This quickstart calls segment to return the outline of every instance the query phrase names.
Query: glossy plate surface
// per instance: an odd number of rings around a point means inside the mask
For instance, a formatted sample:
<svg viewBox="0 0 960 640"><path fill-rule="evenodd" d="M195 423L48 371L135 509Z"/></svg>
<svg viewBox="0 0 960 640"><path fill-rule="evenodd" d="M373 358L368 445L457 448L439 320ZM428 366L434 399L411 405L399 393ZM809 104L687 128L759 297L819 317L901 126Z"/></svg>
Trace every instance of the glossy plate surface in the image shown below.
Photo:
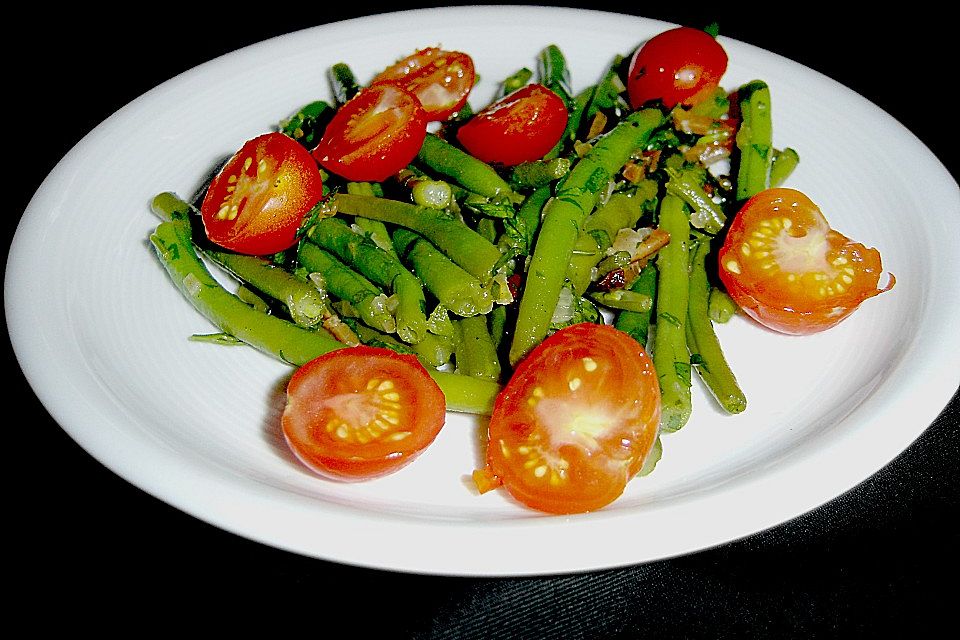
<svg viewBox="0 0 960 640"><path fill-rule="evenodd" d="M960 282L955 240L960 218L960 192L947 171L911 133L862 97L817 73L753 46L720 37L730 57L726 88L760 77L772 87L775 145L798 148L803 161L787 185L805 191L842 233L880 250L898 285L828 333L802 338L775 335L739 317L717 331L750 404L746 414L722 416L695 381L693 418L681 432L664 436L664 457L652 476L633 482L620 500L601 512L575 517L551 517L524 510L500 492L476 496L468 475L482 460L482 421L453 413L437 441L414 464L393 476L361 485L318 480L296 462L279 436L279 420L289 368L249 349L188 342L187 335L212 331L170 283L146 240L156 223L147 206L154 193L169 190L192 195L212 166L303 104L329 93L319 69L345 60L362 80L413 49L432 44L471 53L483 81L470 100L477 107L493 96L494 81L535 62L537 53L550 42L559 45L570 62L575 89L595 81L612 58L671 25L632 17L565 9L515 8L508 14L475 7L375 16L289 34L224 56L165 83L120 110L81 141L49 175L22 218L10 255L4 289L9 331L26 376L49 412L80 445L123 478L189 514L243 536L295 552L350 564L417 572L466 575L514 575L568 572L639 563L704 549L776 525L842 494L883 466L913 441L945 405L960 382L952 354L960 353ZM247 98L240 104L223 99L240 91ZM256 100L243 87L261 87Z"/></svg>

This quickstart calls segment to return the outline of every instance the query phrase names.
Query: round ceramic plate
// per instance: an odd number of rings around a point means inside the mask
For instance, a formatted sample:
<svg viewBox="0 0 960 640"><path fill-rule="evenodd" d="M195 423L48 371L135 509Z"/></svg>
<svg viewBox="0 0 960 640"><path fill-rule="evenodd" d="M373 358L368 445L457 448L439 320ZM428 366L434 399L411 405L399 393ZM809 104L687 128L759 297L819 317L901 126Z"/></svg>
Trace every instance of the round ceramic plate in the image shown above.
<svg viewBox="0 0 960 640"><path fill-rule="evenodd" d="M568 572L639 563L704 549L773 526L833 499L885 465L922 433L957 388L956 354L960 264L955 248L960 209L958 187L941 164L912 134L868 101L818 73L755 47L720 37L731 58L724 87L761 77L772 89L775 146L798 148L803 161L788 183L819 203L836 229L880 250L898 285L830 332L802 338L773 334L740 317L717 329L751 405L741 416L722 415L695 380L693 417L683 431L663 437L664 456L653 475L633 481L620 499L600 512L569 517L547 516L522 508L501 491L477 496L468 476L482 461L483 420L453 413L436 442L413 464L393 476L357 485L317 479L292 458L277 428L290 368L250 349L191 342L188 336L213 330L174 289L146 240L156 223L147 206L154 193L171 190L189 197L216 163L305 103L329 95L320 69L345 60L362 80L413 49L435 43L472 54L482 79L470 102L478 107L494 96L495 80L534 63L541 48L555 42L568 57L576 88L595 82L612 59L670 25L632 17L566 9L514 8L507 17L490 8L472 7L381 15L301 31L237 51L174 78L129 104L88 134L49 175L22 218L10 255L5 283L7 322L18 358L37 395L70 436L110 469L151 494L207 522L266 544L337 562L405 571L466 575L517 575ZM243 93L241 103L224 97Z"/></svg>

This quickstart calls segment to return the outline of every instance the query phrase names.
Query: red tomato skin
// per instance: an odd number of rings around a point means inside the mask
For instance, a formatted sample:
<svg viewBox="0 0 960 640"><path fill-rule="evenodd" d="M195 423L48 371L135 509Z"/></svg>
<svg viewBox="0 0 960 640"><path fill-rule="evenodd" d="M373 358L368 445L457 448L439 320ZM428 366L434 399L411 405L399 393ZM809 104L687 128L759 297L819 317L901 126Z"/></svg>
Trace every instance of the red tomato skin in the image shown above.
<svg viewBox="0 0 960 640"><path fill-rule="evenodd" d="M315 161L331 172L351 181L383 181L407 166L419 152L425 138L427 122L425 114L417 98L402 88L392 84L381 84L363 89L339 109L328 125L319 143L311 152Z"/></svg>
<svg viewBox="0 0 960 640"><path fill-rule="evenodd" d="M457 138L460 143L470 154L487 163L505 166L514 166L523 162L540 159L552 149L564 134L568 119L568 112L562 99L542 84L529 84L513 92L477 113L465 124L458 129Z"/></svg>
<svg viewBox="0 0 960 640"><path fill-rule="evenodd" d="M748 316L769 329L790 335L808 335L832 328L851 315L862 302L893 287L895 280L891 274L889 284L882 289L878 286L883 270L879 251L851 240L829 226L820 209L802 192L785 188L772 188L758 193L745 203L735 217L718 254L718 273L729 295ZM779 264L772 268L760 269L743 254L743 244L757 241L753 235L757 230L764 231L760 224L778 217L791 218L794 232L791 236L801 239L805 237L822 241L824 265L833 265L834 261L844 261L837 270L829 266L825 283L835 285L839 277L844 291L825 295L817 295L816 288L810 285L811 272L793 271L793 282L786 281L792 271ZM769 246L755 247L752 254L764 248L774 255Z"/></svg>
<svg viewBox="0 0 960 640"><path fill-rule="evenodd" d="M666 108L672 108L678 104L693 105L700 101L717 87L727 67L728 59L725 50L712 36L704 31L688 27L677 27L663 32L651 38L636 51L630 63L627 87L630 104L635 110L650 101L660 99Z"/></svg>
<svg viewBox="0 0 960 640"><path fill-rule="evenodd" d="M393 473L406 466L422 453L436 438L445 422L445 398L439 387L416 357L377 347L359 346L338 350L321 356L298 368L287 385L287 400L281 420L282 431L286 442L297 458L315 473L329 479L351 482L368 480ZM358 441L356 434L366 432L366 442ZM355 423L357 415L365 415L359 428ZM338 431L340 425L346 429L342 438ZM378 387L388 381L389 388ZM377 437L371 437L370 427Z"/></svg>
<svg viewBox="0 0 960 640"><path fill-rule="evenodd" d="M417 97L423 107L427 121L439 121L446 120L464 106L475 83L476 77L473 59L467 54L456 51L446 51L436 47L429 47L417 51L388 67L374 78L370 85L385 84L396 84Z"/></svg>
<svg viewBox="0 0 960 640"><path fill-rule="evenodd" d="M519 365L496 401L488 429L487 470L515 499L533 509L554 514L571 514L599 510L620 497L628 481L640 470L658 435L661 407L659 382L651 360L636 340L610 326L582 323L558 331L538 345ZM538 477L536 463L527 450L540 446L544 460L563 458L563 482L552 483L553 467ZM593 446L579 446L574 426L579 418L589 421L599 416L609 418L597 431L591 431Z"/></svg>
<svg viewBox="0 0 960 640"><path fill-rule="evenodd" d="M303 147L287 136L274 131L247 141L212 180L201 206L201 215L207 237L215 244L236 252L251 255L267 255L287 249L296 242L297 234L304 217L322 196L322 180L315 161Z"/></svg>

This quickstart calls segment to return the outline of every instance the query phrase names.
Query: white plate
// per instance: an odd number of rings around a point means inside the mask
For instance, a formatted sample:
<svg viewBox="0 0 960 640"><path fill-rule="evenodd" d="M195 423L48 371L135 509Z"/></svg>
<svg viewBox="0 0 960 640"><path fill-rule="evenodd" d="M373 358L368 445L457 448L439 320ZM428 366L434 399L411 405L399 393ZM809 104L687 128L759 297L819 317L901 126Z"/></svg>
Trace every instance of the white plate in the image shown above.
<svg viewBox="0 0 960 640"><path fill-rule="evenodd" d="M254 540L315 557L358 565L436 574L515 575L567 572L640 563L710 547L783 522L841 494L883 466L911 443L957 390L958 314L960 262L955 251L960 205L957 184L915 136L869 102L820 74L747 44L722 38L731 60L725 87L761 77L772 87L776 146L795 146L804 158L789 184L808 193L840 231L880 250L897 288L866 303L852 318L826 334L803 338L775 335L739 318L717 329L751 405L740 417L723 416L696 385L694 416L681 432L664 437L664 458L652 476L632 482L624 496L602 512L573 517L548 517L518 507L500 491L477 497L465 479L481 461L480 420L453 414L436 443L414 464L391 477L364 484L331 483L314 477L294 461L277 433L288 367L250 350L188 342L187 336L210 329L170 283L145 240L156 223L146 205L159 190L192 194L211 165L303 104L329 92L318 69L346 60L362 80L414 47L437 43L472 54L483 79L471 102L477 106L493 95L493 81L534 62L544 45L557 43L571 62L575 86L594 82L610 59L668 26L644 19L563 9L513 8L507 20L491 9L477 7L375 16L294 33L219 58L169 81L126 106L85 137L50 174L25 212L12 247L5 283L7 321L15 349L29 381L50 413L78 443L117 474L189 514ZM222 99L241 92L243 103ZM257 99L244 87L260 87Z"/></svg>

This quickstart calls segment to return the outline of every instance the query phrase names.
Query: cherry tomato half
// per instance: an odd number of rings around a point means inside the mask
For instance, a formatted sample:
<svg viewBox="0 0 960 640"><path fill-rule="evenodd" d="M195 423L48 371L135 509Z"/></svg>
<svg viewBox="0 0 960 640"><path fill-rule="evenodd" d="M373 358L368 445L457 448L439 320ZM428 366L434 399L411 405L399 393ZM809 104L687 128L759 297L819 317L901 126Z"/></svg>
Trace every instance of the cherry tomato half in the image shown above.
<svg viewBox="0 0 960 640"><path fill-rule="evenodd" d="M597 510L615 500L641 468L657 437L661 405L659 383L651 360L636 340L610 326L585 323L565 328L548 337L523 360L496 401L490 422L487 456L488 472L500 480L511 495L529 507L551 513L575 513Z"/></svg>
<svg viewBox="0 0 960 640"><path fill-rule="evenodd" d="M427 120L417 98L400 87L388 83L362 89L339 109L327 127L319 143L312 151L314 159L326 169L350 181L383 181L409 164L418 152L426 136Z"/></svg>
<svg viewBox="0 0 960 640"><path fill-rule="evenodd" d="M475 82L475 71L472 58L465 53L454 51L445 51L434 47L420 50L400 60L388 67L374 78L371 84L393 83L402 87L417 97L427 115L427 121L444 120L462 108Z"/></svg>
<svg viewBox="0 0 960 640"><path fill-rule="evenodd" d="M410 462L435 440L445 421L445 398L440 388L414 356L402 355L384 348L358 346L332 352L310 361L295 372L287 386L287 401L282 417L282 430L288 445L300 460L318 474L335 479L354 481L368 479L394 472Z"/></svg>
<svg viewBox="0 0 960 640"><path fill-rule="evenodd" d="M877 288L882 271L880 254L877 250L852 241L831 228L819 208L804 194L793 189L775 188L763 191L748 200L735 217L719 253L719 275L729 294L746 313L765 326L788 334L810 334L832 327L848 316L865 300L893 287L894 279L883 289Z"/></svg>
<svg viewBox="0 0 960 640"><path fill-rule="evenodd" d="M566 106L560 97L542 84L529 84L513 92L479 112L458 130L457 137L466 150L476 157L486 162L506 166L513 166L523 162L540 159L554 147L564 133L568 118Z"/></svg>
<svg viewBox="0 0 960 640"><path fill-rule="evenodd" d="M717 87L727 67L728 59L725 50L711 35L702 30L686 27L680 27L659 33L642 45L636 52L631 60L627 85L629 100L633 108L638 108L647 102L660 99L667 108L672 108L678 104L693 105L705 98Z"/></svg>
<svg viewBox="0 0 960 640"><path fill-rule="evenodd" d="M276 132L263 135L246 142L212 181L201 206L201 215L207 237L216 244L237 252L252 255L263 255L279 252L292 246L303 218L322 196L322 180L315 161L304 148L291 138Z"/></svg>

